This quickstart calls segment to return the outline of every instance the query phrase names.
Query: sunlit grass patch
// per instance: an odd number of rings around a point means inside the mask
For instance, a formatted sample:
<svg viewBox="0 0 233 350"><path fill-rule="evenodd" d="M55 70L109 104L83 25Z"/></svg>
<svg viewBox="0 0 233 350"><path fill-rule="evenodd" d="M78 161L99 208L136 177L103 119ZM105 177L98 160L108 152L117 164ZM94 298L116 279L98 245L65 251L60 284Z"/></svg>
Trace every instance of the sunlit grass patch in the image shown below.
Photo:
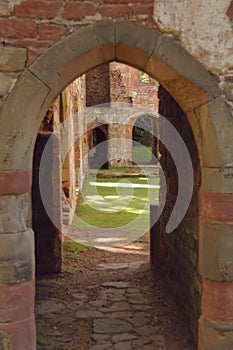
<svg viewBox="0 0 233 350"><path fill-rule="evenodd" d="M73 226L77 228L85 228L85 224L96 227L111 228L121 227L130 224L130 228L138 230L145 229L149 224L149 207L150 203L158 203L159 179L157 178L128 178L126 179L112 178L110 179L87 179L85 182L82 192L82 196L76 210L77 215L74 220ZM135 221L140 215L140 220Z"/></svg>

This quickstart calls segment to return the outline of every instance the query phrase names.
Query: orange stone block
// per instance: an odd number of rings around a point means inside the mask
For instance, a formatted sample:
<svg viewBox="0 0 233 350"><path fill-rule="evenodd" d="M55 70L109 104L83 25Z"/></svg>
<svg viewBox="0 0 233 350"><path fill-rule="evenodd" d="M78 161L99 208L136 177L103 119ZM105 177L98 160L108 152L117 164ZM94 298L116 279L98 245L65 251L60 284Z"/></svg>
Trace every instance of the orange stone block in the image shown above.
<svg viewBox="0 0 233 350"><path fill-rule="evenodd" d="M14 195L21 194L29 192L31 188L32 180L31 170L10 170L8 171L0 171L0 195Z"/></svg>
<svg viewBox="0 0 233 350"><path fill-rule="evenodd" d="M34 311L35 284L35 279L18 284L8 285L0 285L0 323L12 322L19 321L26 319L32 316Z"/></svg>
<svg viewBox="0 0 233 350"><path fill-rule="evenodd" d="M210 322L213 322L221 324L233 324L233 282L218 282L207 279L203 279L203 284L202 307L202 315L204 319Z"/></svg>
<svg viewBox="0 0 233 350"><path fill-rule="evenodd" d="M199 194L199 197L200 215L203 220L210 222L214 221L221 222L233 222L233 194L227 193L203 193L203 192Z"/></svg>

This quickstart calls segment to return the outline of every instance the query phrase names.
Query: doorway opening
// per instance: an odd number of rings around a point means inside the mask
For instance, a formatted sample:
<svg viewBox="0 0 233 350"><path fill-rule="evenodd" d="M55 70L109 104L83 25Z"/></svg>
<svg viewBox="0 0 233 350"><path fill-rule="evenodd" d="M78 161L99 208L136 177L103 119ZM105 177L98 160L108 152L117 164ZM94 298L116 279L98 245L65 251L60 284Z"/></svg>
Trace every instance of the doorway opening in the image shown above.
<svg viewBox="0 0 233 350"><path fill-rule="evenodd" d="M76 212L78 219L82 218L81 213L86 204L84 200L83 194L88 187L88 189L85 195L88 200L88 204L95 207L92 213L88 212L86 215L96 219L88 223L88 227L80 226L80 223L73 221L73 231L67 235L70 237L75 237L75 242L65 241L63 260L69 263L67 269L73 273L73 263L76 268L81 268L79 257L85 256L85 258L92 254L90 250L83 247L83 236L84 234L88 246L93 239L95 243L100 242L99 246L104 250L102 264L99 254L99 250L95 250L97 268L102 272L103 276L116 271L115 277L119 280L120 271L125 270L128 274L122 282L126 282L127 278L134 280L133 274L130 274L133 270L140 274L147 271L149 255L149 225L146 229L146 225L142 219L143 215L147 217L147 223L149 224L149 208L150 202L147 203L146 209L139 220L136 222L136 226L131 225L131 232L122 230L120 226L126 226L121 217L116 230L122 235L115 237L111 230L114 220L109 217L103 226L103 219L101 225L96 226L97 215L96 212L101 206L99 195L107 199L107 206L101 211L105 212L104 217L114 210L113 201L118 201L117 206L121 205L120 201L128 196L127 192L128 188L136 187L139 194L134 193L135 203L142 203L144 209L146 200L142 192L141 188L154 188L157 193L150 196L157 204L160 197L165 196L162 192L158 196L159 184L159 166L152 162L154 157L161 151L163 157L164 173L172 173L172 181L168 186L173 186L176 182L176 171L169 159L166 151L159 143L151 130L157 127L155 120L156 118L149 115L141 115L135 119L134 113L131 118L135 123L125 124L120 120L115 120L111 125L109 121L112 117L109 113L109 109L113 108L110 101L105 107L101 105L101 114L98 107L96 114L92 105L91 112L81 113L77 108L85 109L85 105L81 102L77 105L77 98L70 104L68 104L70 90L74 93L73 89L85 95L86 91L83 87L80 81L75 81L73 87L68 87L68 91L63 91L51 109L56 112L53 115L53 122L58 124L68 119L68 114L78 115L73 122L69 121L69 130L68 134L61 128L61 134L63 131L63 139L58 146L56 145L51 154L52 160L67 142L67 137L72 139L71 130L75 134L76 126L79 131L78 143L75 139L74 147L70 149L65 158L61 169L58 163L51 171L61 175L56 177L58 187L62 185L64 194L59 194L61 207L63 208L63 217L61 214L61 219L65 225L73 220L70 208L76 205L76 198L84 205L77 206ZM48 241L47 236L51 234L46 229L46 234L43 236L34 221L34 228L38 242L37 245L37 271L50 273L55 272L64 273L61 271L62 263L62 252L63 238L60 231L56 231L52 239L49 253L48 250ZM133 91L131 86L131 91L125 87L117 102L122 101L124 107L126 102L126 112L133 108L137 95L137 85ZM169 109L174 102L171 96L169 101L168 94L165 90L162 95L162 87L158 87L157 82L154 82L157 96L159 91L161 104L159 106L169 120L170 115L167 115L166 108ZM131 148L127 158L122 158L122 149L127 151L127 143L123 144L123 147L115 148L112 146L106 147L107 141L121 137L120 146L122 141L122 134L126 138L130 135L130 142ZM124 76L122 72L129 71L139 79L141 73L137 69L117 63L112 63L114 74L116 66L122 75L120 80L120 86L124 85ZM135 160L132 148L132 142L136 141L143 148L149 147L149 157L143 155L141 159ZM128 215L130 211L137 217L142 208L132 204L132 200L126 210ZM109 241L118 243L123 242L122 238L126 236L128 235L124 245L117 249L117 244L109 244ZM55 269L51 263L51 254L55 256L58 267ZM177 106L177 110L173 109L172 118L183 113ZM47 254L45 265L40 264L40 258L44 259L42 252ZM142 224L145 236L138 234L137 230ZM92 178L87 180L88 174L94 174L98 178L93 182ZM44 304L40 299L39 301L39 316ZM79 297L84 298L90 297L82 293L79 289ZM170 191L169 195L176 195L176 190L174 186L174 191ZM113 155L110 162L108 162L108 157L111 151ZM52 176L51 188L54 188L54 176ZM97 189L97 193L92 194L93 185ZM170 241L167 244L167 253L169 256ZM114 193L110 192L105 192L106 189L112 188ZM101 124L97 117L99 114L103 121ZM108 78L111 74L111 64L108 73ZM106 281L102 283L109 283L114 282L113 286L116 281ZM73 195L75 192L75 199L72 206ZM82 76L78 80L83 80L87 78ZM83 95L80 101L86 101ZM159 254L160 252L160 247L156 247ZM185 128L190 129L187 122ZM134 284L128 288L136 288ZM200 296L196 295L196 303ZM46 138L51 135L46 132ZM166 239L161 236L161 242ZM116 253L116 258L113 258L113 253ZM78 180L74 177L78 173ZM95 119L95 124L90 122ZM120 186L115 184L120 181ZM34 213L37 212L34 205ZM115 212L119 215L119 209ZM134 97L129 99L130 94ZM154 104L158 105L157 99ZM82 86L80 90L76 87ZM74 192L74 181L76 187ZM196 268L194 263L192 269ZM98 68L95 68L95 75ZM166 101L164 105L164 95ZM54 199L54 194L50 196ZM92 75L90 70L89 77ZM43 249L44 244L47 248ZM78 319L83 321L85 318ZM113 89L110 83L110 89ZM106 228L108 232L106 237ZM185 237L180 240L186 240ZM61 310L64 308L60 305ZM51 316L51 312L47 313ZM134 163L137 163L136 168ZM184 122L182 126L184 129Z"/></svg>

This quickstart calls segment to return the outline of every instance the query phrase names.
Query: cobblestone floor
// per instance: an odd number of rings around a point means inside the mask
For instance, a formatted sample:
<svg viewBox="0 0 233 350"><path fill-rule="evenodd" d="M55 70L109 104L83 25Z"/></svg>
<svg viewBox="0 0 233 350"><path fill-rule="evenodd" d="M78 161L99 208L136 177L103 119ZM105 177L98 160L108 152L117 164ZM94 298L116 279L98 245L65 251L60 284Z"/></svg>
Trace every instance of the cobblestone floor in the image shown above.
<svg viewBox="0 0 233 350"><path fill-rule="evenodd" d="M143 261L139 261L140 255L133 261L134 256L130 256L130 261L124 261L117 259L113 253L104 253L104 259L97 260L100 251L94 249L95 254L91 256L88 271L83 260L72 262L72 269L58 276L39 279L37 283L37 299L36 308L38 343L38 350L50 349L55 350L128 350L132 349L149 350L159 350L170 349L174 350L195 349L187 337L186 330L183 334L177 333L168 335L176 321L176 315L171 313L170 307L161 295L161 290L159 282L153 280L147 258L143 256ZM111 262L115 258L118 262Z"/></svg>

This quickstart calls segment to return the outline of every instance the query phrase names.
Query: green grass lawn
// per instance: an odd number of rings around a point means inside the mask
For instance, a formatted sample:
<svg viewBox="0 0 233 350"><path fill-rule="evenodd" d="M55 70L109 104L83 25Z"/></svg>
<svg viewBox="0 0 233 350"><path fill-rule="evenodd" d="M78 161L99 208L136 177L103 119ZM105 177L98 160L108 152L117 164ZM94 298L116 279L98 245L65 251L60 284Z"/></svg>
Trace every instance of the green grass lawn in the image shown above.
<svg viewBox="0 0 233 350"><path fill-rule="evenodd" d="M125 179L113 178L109 179L86 179L82 192L82 196L76 209L76 215L73 222L73 226L76 228L84 228L90 225L96 227L109 227L113 228L125 226L126 229L139 230L145 230L145 227L149 227L149 207L150 203L158 203L158 192L159 178L129 178ZM157 187L148 189L148 185L156 186ZM131 184L135 187L136 188L131 188Z"/></svg>

